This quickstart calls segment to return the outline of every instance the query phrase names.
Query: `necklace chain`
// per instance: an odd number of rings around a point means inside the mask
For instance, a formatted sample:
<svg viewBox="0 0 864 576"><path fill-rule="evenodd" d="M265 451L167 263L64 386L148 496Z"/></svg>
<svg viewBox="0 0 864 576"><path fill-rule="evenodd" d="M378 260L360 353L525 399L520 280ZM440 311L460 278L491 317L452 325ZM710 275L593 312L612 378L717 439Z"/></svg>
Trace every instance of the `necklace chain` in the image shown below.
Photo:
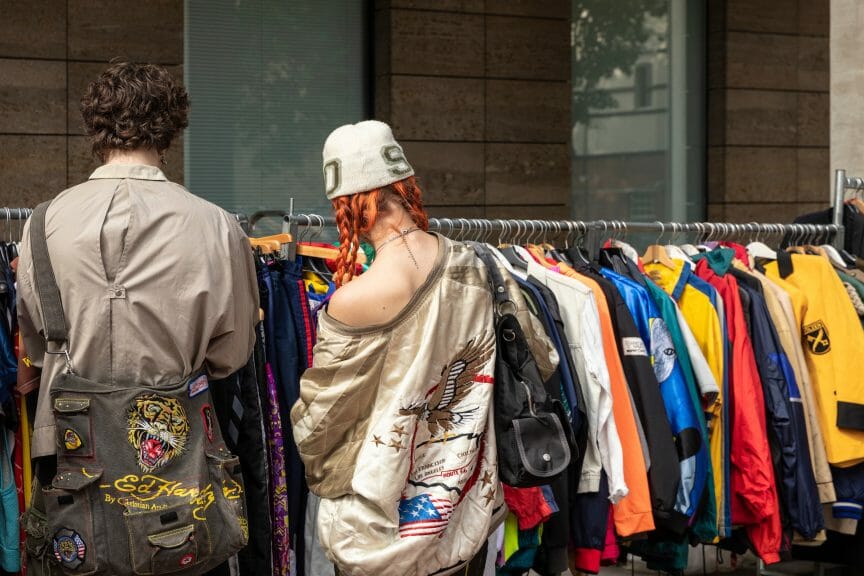
<svg viewBox="0 0 864 576"><path fill-rule="evenodd" d="M386 240L376 247L374 247L376 254L380 253L381 249L386 245L394 241L401 239L416 269L419 269L419 265L405 237L410 234L419 230L419 227L415 226L413 227L404 229L394 236Z"/></svg>
<svg viewBox="0 0 864 576"><path fill-rule="evenodd" d="M381 249L386 245L392 242L400 239L404 239L405 236L419 230L419 228L415 226L415 227L404 229L397 234L381 243L380 245L374 248L376 253L380 252Z"/></svg>

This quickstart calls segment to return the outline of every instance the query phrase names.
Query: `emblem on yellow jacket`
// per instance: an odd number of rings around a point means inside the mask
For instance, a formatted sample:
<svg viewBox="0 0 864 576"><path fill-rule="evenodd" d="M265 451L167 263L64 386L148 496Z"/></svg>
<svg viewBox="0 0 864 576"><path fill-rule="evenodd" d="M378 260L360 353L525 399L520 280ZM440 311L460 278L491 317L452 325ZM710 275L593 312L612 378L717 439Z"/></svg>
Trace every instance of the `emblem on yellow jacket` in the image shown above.
<svg viewBox="0 0 864 576"><path fill-rule="evenodd" d="M827 329L822 321L819 320L805 326L803 331L808 348L813 354L818 355L826 354L831 349L829 336Z"/></svg>

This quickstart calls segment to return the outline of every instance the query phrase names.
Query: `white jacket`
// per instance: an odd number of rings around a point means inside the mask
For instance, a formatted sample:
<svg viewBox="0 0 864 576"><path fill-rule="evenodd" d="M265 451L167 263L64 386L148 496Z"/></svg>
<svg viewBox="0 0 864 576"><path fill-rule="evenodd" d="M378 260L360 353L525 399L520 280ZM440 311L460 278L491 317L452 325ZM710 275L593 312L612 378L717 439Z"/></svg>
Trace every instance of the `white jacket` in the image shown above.
<svg viewBox="0 0 864 576"><path fill-rule="evenodd" d="M354 576L420 576L452 573L477 553L506 509L498 480L496 448L491 411L495 345L492 302L484 266L469 247L439 236L439 255L428 279L398 316L383 326L359 329L345 326L322 311L312 367L302 376L300 398L291 411L295 439L305 466L310 490L321 497L318 524L321 545L343 574ZM544 378L553 372L559 359L538 322L530 315L516 283L508 277L505 281L518 310L518 315Z"/></svg>

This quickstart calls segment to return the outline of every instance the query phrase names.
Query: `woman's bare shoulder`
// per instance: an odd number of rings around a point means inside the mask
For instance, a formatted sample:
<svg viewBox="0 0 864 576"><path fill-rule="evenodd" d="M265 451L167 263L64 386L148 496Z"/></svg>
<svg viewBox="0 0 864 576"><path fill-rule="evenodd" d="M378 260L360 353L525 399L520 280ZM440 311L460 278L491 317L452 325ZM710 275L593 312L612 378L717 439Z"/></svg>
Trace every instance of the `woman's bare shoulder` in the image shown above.
<svg viewBox="0 0 864 576"><path fill-rule="evenodd" d="M367 327L383 324L394 318L412 296L404 283L393 279L387 280L371 270L336 290L330 300L327 311L330 316L341 323L354 327Z"/></svg>

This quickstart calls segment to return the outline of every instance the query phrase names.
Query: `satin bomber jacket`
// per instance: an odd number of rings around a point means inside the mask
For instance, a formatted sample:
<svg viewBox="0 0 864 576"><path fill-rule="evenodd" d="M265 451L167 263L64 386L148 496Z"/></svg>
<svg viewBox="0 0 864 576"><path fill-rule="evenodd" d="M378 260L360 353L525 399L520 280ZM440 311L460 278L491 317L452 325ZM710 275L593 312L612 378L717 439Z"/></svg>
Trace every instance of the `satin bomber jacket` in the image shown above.
<svg viewBox="0 0 864 576"><path fill-rule="evenodd" d="M415 576L452 573L476 554L505 510L497 473L496 447L491 413L495 346L493 304L484 266L470 247L438 235L439 253L430 275L405 308L391 322L368 328L348 327L321 311L313 365L302 377L300 396L291 413L295 440L304 463L310 490L322 498L317 521L322 547L343 573L353 576ZM509 294L544 378L548 378L558 365L557 353L528 308L515 282L504 273Z"/></svg>

